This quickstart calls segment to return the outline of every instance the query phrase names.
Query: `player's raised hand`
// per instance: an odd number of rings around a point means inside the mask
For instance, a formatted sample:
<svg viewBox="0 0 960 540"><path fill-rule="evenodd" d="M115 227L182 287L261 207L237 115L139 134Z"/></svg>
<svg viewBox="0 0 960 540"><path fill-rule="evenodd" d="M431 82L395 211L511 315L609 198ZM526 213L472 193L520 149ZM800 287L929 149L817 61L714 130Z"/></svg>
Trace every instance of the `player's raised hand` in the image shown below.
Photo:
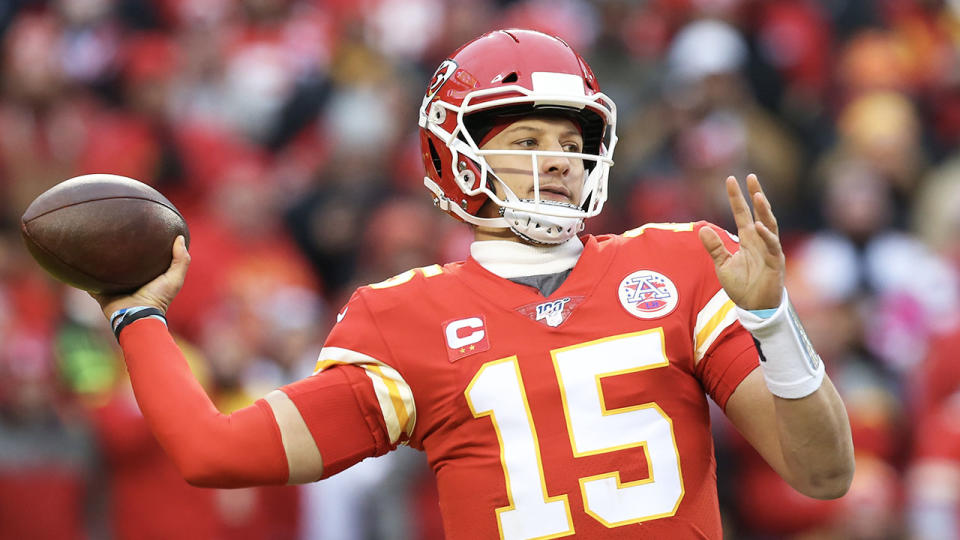
<svg viewBox="0 0 960 540"><path fill-rule="evenodd" d="M139 306L156 307L165 313L170 304L183 285L190 261L190 256L187 250L184 236L178 236L174 242L172 249L172 262L167 271L146 284L132 294L114 296L90 294L98 302L107 318L120 309Z"/></svg>
<svg viewBox="0 0 960 540"><path fill-rule="evenodd" d="M753 206L753 213L744 197L736 178L731 176L726 179L726 189L735 220L740 241L740 250L732 254L727 250L717 233L710 226L700 229L699 236L705 248L712 257L719 281L729 297L741 308L750 310L776 308L780 303L785 275L785 260L779 239L777 222L770 205L755 174L751 174L746 177L747 186Z"/></svg>

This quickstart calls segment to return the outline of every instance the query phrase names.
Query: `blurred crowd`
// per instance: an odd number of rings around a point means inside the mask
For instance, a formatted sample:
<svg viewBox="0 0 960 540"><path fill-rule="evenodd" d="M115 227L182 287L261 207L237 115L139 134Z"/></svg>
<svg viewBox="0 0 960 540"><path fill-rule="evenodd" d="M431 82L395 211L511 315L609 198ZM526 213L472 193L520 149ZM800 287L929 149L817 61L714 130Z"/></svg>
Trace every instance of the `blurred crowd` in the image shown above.
<svg viewBox="0 0 960 540"><path fill-rule="evenodd" d="M333 318L353 289L417 266L460 259L468 252L471 231L433 208L423 184L415 114L428 79L440 61L460 44L491 28L528 27L561 35L584 55L619 108L618 144L606 211L588 222L588 232L621 232L644 223L708 220L733 229L723 189L724 177L757 172L780 220L792 300L849 408L857 454L857 471L850 493L835 502L809 500L791 491L718 414L715 419L719 484L727 539L946 539L960 537L960 265L960 0L0 0L0 539L441 539L432 474L421 455L403 448L317 485L233 490L192 489L178 476L140 417L113 337L93 300L46 277L21 246L18 219L33 198L63 179L97 171L130 176L155 186L179 207L191 228L193 264L168 319L198 376L223 412L248 405L268 390L308 374Z"/></svg>

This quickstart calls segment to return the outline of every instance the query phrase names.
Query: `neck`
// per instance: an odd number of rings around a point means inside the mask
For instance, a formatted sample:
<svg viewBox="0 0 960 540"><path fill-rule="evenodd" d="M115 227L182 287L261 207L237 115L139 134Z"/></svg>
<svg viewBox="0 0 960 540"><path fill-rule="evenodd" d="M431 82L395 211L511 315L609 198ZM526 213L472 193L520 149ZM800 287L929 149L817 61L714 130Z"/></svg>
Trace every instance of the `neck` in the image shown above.
<svg viewBox="0 0 960 540"><path fill-rule="evenodd" d="M474 241L485 241L494 240L516 242L532 245L519 237L507 228L493 228L476 226L478 227L474 227Z"/></svg>
<svg viewBox="0 0 960 540"><path fill-rule="evenodd" d="M495 240L517 242L532 245L515 235L509 228L495 227L473 226L474 241L484 241ZM492 218L501 217L498 208L489 198L480 209L477 215L484 218Z"/></svg>
<svg viewBox="0 0 960 540"><path fill-rule="evenodd" d="M471 255L475 261L492 273L505 278L549 274L568 270L575 265L584 247L579 238L574 237L564 243L552 246L538 246L516 241L476 241L471 246Z"/></svg>

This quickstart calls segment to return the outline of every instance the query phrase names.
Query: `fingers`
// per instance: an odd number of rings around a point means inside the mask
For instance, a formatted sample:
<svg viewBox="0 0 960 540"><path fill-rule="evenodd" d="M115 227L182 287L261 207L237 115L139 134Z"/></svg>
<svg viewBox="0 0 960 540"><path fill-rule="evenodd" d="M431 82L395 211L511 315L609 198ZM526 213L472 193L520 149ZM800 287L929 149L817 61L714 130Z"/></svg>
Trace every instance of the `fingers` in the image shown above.
<svg viewBox="0 0 960 540"><path fill-rule="evenodd" d="M782 248L777 234L772 231L764 224L758 221L755 227L758 234L762 240L769 254L774 257L779 258L782 253Z"/></svg>
<svg viewBox="0 0 960 540"><path fill-rule="evenodd" d="M756 175L751 173L747 177L747 187L753 203L754 212L756 220L764 224L775 235L779 235L778 226L776 218L772 211L772 207L764 192Z"/></svg>
<svg viewBox="0 0 960 540"><path fill-rule="evenodd" d="M731 175L726 178L726 189L731 209L739 232L745 230L754 222L750 208L745 199L738 183L735 177Z"/></svg>
<svg viewBox="0 0 960 540"><path fill-rule="evenodd" d="M738 231L741 235L750 229L756 223L761 223L776 237L779 233L778 223L769 202L756 175L752 173L746 177L747 188L753 205L752 212L745 198L735 177L730 175L726 180L726 189Z"/></svg>
<svg viewBox="0 0 960 540"><path fill-rule="evenodd" d="M746 184L753 206L752 213L745 199L736 178L732 176L727 177L726 182L727 193L741 240L741 245L746 245L752 242L748 239L759 235L768 256L779 259L782 255L782 248L779 241L778 224L769 202L756 175L752 173L746 176Z"/></svg>
<svg viewBox="0 0 960 540"><path fill-rule="evenodd" d="M716 266L720 266L726 262L732 255L726 248L718 234L711 227L707 226L700 229L698 235L704 247L712 258Z"/></svg>

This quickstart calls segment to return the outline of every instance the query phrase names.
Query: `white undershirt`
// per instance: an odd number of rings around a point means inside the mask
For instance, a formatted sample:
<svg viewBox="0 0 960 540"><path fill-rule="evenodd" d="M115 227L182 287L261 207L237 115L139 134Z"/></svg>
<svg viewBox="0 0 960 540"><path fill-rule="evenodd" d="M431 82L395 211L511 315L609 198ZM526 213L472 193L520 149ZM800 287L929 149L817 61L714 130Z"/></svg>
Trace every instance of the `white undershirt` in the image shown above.
<svg viewBox="0 0 960 540"><path fill-rule="evenodd" d="M535 246L518 242L498 240L478 241L472 243L470 247L471 255L482 267L494 274L507 279L511 278L538 275L553 274L571 269L576 263L584 247L579 238L575 237L558 246Z"/></svg>

